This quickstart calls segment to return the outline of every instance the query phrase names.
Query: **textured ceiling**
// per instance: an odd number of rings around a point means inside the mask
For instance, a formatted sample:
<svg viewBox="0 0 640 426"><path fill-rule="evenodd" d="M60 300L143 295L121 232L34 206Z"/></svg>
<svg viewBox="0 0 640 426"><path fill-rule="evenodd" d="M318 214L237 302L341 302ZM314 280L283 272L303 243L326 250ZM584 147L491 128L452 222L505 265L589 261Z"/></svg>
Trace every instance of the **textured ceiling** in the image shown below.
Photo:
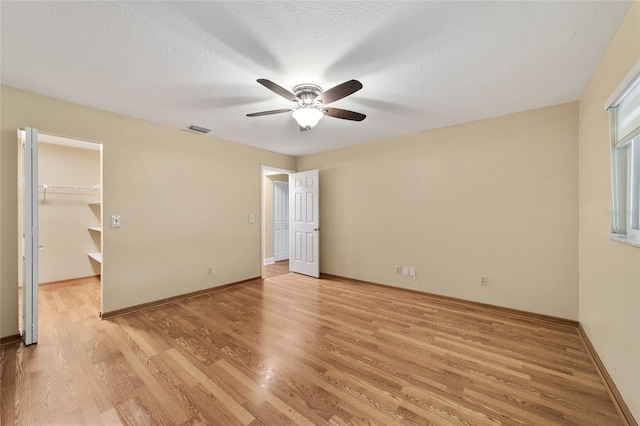
<svg viewBox="0 0 640 426"><path fill-rule="evenodd" d="M1 2L1 84L179 128L194 124L212 129L215 137L296 156L579 99L608 44L629 7L630 1L530 2L336 2ZM367 114L365 121L355 122L326 117L311 131L301 132L289 114L247 118L246 113L289 107L293 104L256 83L257 78L267 78L290 90L298 83L316 83L326 90L349 79L359 79L365 88L330 105Z"/></svg>

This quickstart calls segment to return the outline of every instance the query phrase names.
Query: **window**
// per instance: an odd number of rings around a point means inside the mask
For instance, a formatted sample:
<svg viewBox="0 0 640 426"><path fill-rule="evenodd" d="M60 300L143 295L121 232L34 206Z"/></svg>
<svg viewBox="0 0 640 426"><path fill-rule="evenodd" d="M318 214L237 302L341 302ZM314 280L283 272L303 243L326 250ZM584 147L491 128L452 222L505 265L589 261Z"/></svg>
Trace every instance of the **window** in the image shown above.
<svg viewBox="0 0 640 426"><path fill-rule="evenodd" d="M612 177L612 221L611 230L612 238L626 242L640 247L640 68L639 61L633 71L618 91L613 101L608 103L610 118Z"/></svg>

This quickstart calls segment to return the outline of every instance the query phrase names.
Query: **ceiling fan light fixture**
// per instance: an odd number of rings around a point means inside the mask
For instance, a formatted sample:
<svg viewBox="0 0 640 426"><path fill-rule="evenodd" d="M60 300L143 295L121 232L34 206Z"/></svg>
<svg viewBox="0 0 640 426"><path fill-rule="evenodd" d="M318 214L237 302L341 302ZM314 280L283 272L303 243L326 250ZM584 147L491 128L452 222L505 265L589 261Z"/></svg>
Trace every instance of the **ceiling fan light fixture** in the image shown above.
<svg viewBox="0 0 640 426"><path fill-rule="evenodd" d="M319 109L315 107L311 106L302 106L292 112L292 116L296 121L300 127L304 128L309 129L315 126L320 120L324 116L323 112Z"/></svg>
<svg viewBox="0 0 640 426"><path fill-rule="evenodd" d="M356 112L334 107L325 108L326 105L350 95L363 88L363 84L356 80L349 80L324 92L319 85L306 83L295 86L292 92L266 79L257 79L258 83L280 96L297 104L295 108L287 108L247 114L248 117L254 117L277 114L292 112L292 116L299 126L300 131L309 130L315 126L324 115L335 118L353 121L361 121L365 119L366 115Z"/></svg>

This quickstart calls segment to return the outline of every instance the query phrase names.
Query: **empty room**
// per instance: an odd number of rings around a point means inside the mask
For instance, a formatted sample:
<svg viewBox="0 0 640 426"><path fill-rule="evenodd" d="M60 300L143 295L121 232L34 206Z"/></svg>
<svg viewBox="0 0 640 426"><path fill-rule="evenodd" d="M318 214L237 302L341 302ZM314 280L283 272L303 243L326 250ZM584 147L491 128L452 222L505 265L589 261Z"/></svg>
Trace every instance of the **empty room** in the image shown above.
<svg viewBox="0 0 640 426"><path fill-rule="evenodd" d="M638 425L640 412L640 1L437 2L417 1L171 1L30 1L1 1L0 14L0 425L278 425L282 424L469 425Z"/></svg>

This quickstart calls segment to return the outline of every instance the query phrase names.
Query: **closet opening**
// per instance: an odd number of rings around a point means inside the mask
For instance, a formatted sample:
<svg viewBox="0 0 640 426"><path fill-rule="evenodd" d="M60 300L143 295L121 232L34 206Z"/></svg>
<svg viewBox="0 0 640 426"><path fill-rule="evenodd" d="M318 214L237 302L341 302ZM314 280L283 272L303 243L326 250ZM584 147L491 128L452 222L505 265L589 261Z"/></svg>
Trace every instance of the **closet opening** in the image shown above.
<svg viewBox="0 0 640 426"><path fill-rule="evenodd" d="M91 315L99 316L102 309L102 214L103 210L102 201L102 144L95 142L38 132L36 153L38 171L32 175L37 182L37 221L37 242L38 252L36 268L37 272L38 294L42 295L42 289L48 286L65 285L65 292L70 295L69 308L74 307L73 299L91 298ZM25 277L21 257L19 268L19 318L21 335L25 329L22 298L24 294ZM22 200L18 200L19 229L23 229L25 214ZM80 294L88 288L92 289L91 294ZM19 160L19 170L24 167Z"/></svg>

